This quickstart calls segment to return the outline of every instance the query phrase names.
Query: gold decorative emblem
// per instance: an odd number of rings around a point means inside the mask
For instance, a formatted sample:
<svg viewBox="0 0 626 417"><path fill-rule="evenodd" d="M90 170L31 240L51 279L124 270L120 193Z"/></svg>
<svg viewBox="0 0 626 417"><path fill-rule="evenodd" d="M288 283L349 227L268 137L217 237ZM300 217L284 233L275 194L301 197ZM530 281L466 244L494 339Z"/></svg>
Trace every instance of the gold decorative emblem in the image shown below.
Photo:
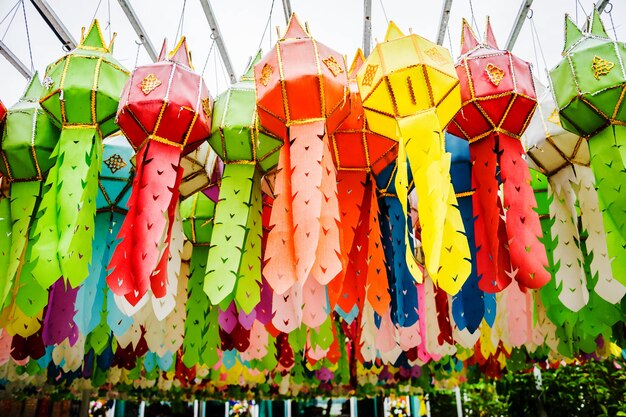
<svg viewBox="0 0 626 417"><path fill-rule="evenodd" d="M119 170L127 166L127 164L121 156L117 154L114 154L107 158L104 162L110 170L113 173L115 173Z"/></svg>
<svg viewBox="0 0 626 417"><path fill-rule="evenodd" d="M260 82L263 86L267 86L269 82L269 80L274 71L273 67L266 63L263 67L261 71L260 78Z"/></svg>
<svg viewBox="0 0 626 417"><path fill-rule="evenodd" d="M327 67L335 77L340 74L344 72L344 70L339 64L333 56L330 56L322 60L322 61Z"/></svg>
<svg viewBox="0 0 626 417"><path fill-rule="evenodd" d="M594 77L599 81L600 76L605 76L611 71L615 64L613 62L609 61L595 55L592 61L592 68L594 73Z"/></svg>
<svg viewBox="0 0 626 417"><path fill-rule="evenodd" d="M437 63L441 65L448 63L447 59L434 47L432 47L424 52L431 59Z"/></svg>
<svg viewBox="0 0 626 417"><path fill-rule="evenodd" d="M496 86L498 86L502 80L504 78L505 74L504 70L491 63L488 63L485 69L490 81Z"/></svg>
<svg viewBox="0 0 626 417"><path fill-rule="evenodd" d="M362 85L367 86L371 86L378 68L378 65L370 65L368 64L365 71L362 83Z"/></svg>
<svg viewBox="0 0 626 417"><path fill-rule="evenodd" d="M211 98L207 97L202 99L202 107L205 114L207 118L210 118L212 114L210 99Z"/></svg>
<svg viewBox="0 0 626 417"><path fill-rule="evenodd" d="M547 120L552 123L560 126L561 125L560 120L558 109L554 109L552 113L550 115Z"/></svg>
<svg viewBox="0 0 626 417"><path fill-rule="evenodd" d="M162 84L162 83L153 73L149 73L141 82L140 85L139 85L143 93L146 95L150 94L152 91Z"/></svg>

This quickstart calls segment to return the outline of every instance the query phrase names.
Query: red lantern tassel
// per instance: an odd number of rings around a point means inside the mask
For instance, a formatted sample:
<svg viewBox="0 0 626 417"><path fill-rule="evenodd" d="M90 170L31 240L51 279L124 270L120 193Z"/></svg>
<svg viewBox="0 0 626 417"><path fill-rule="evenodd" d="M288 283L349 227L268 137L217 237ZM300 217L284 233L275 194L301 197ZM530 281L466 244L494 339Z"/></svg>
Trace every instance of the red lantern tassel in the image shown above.
<svg viewBox="0 0 626 417"><path fill-rule="evenodd" d="M137 152L137 169L133 184L129 205L129 210L118 236L122 240L114 252L109 267L112 271L107 278L108 285L115 294L125 297L131 305L136 305L147 292L150 287L155 297L160 298L166 295L168 249L174 212L183 171L180 165L181 150L177 147L154 141L150 141Z"/></svg>

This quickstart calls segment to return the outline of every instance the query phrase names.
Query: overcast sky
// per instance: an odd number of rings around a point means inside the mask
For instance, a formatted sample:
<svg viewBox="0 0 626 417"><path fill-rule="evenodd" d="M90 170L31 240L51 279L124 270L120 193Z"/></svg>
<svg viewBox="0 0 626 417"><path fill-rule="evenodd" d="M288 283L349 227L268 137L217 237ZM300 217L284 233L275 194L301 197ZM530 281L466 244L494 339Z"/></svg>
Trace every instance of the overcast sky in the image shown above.
<svg viewBox="0 0 626 417"><path fill-rule="evenodd" d="M227 78L215 47L207 58L211 47L210 30L198 0L130 0L158 52L164 37L168 39L170 47L174 45L183 5L186 4L182 32L187 36L196 69L201 72L206 63L204 76L213 96L227 88ZM276 26L284 30L285 24L282 1L275 0L269 29L262 40L263 31L269 17L272 0L211 0L234 68L238 76L242 73L250 56L254 54L260 43L265 51L276 41ZM362 45L363 27L363 0L291 0L292 8L302 21L307 21L314 38L347 56L349 64L356 49ZM81 26L88 26L94 14L101 22L107 41L109 30L117 32L114 53L115 57L130 70L135 66L137 53L136 36L117 0L47 0L76 40L80 38ZM411 31L432 40L436 39L443 0L372 0L372 43L383 39L388 19L394 21L405 32ZM463 17L472 23L472 5L474 19L482 35L486 17L490 16L495 35L501 47L505 45L522 0L458 0L454 0L452 7L449 30L443 45L452 49L452 55L456 58L459 52L461 22ZM564 38L564 14L569 13L581 26L594 5L591 0L535 0L532 7L532 19L549 69L560 59ZM48 64L63 55L60 43L35 10L29 0L25 0L26 16L30 34L34 67L42 74ZM21 7L10 25L12 14L0 24L0 38L26 65L30 66L29 50L22 10ZM26 80L0 55L0 98L7 106L16 102L23 91ZM514 49L515 53L533 64L536 75L545 82L545 66L538 46L534 49L531 20L527 18ZM618 40L626 41L626 0L612 0L612 17ZM0 0L0 20L16 5L16 0ZM148 55L143 48L139 48L138 65L150 62ZM614 36L610 15L604 12L603 19L610 36Z"/></svg>

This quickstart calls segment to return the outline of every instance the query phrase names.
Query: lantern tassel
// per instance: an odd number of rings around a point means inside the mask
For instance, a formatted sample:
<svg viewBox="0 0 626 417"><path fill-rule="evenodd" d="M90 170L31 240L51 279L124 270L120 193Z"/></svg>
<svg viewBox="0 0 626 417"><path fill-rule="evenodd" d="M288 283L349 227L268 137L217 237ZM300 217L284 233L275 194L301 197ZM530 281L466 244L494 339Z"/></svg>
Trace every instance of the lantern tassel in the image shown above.
<svg viewBox="0 0 626 417"><path fill-rule="evenodd" d="M621 190L626 181L626 149L620 144L626 142L626 126L611 125L589 139L591 159L591 167L595 175L600 208L602 212L606 234L606 239L609 257L613 259L612 263L613 277L622 284L626 286L626 215L626 201Z"/></svg>
<svg viewBox="0 0 626 417"><path fill-rule="evenodd" d="M2 249L2 258L7 257L8 261L2 261L6 266L7 273L0 278L0 305L4 305L15 281L24 258L26 247L28 243L29 232L41 190L41 182L37 181L28 181L24 182L15 182L11 183L10 199L6 199L6 203L10 202L10 212L4 215L5 225L11 227L6 239L3 239L3 245L10 245Z"/></svg>
<svg viewBox="0 0 626 417"><path fill-rule="evenodd" d="M377 314L384 315L389 308L391 299L389 293L389 289L387 275L387 267L385 263L385 254L382 239L380 219L380 212L377 194L376 196L374 181L370 178L366 187L370 202L369 207L367 212L369 216L369 229L367 237L368 252L367 269L366 294L367 300ZM364 300L358 308L362 310Z"/></svg>
<svg viewBox="0 0 626 417"><path fill-rule="evenodd" d="M35 278L43 288L49 288L61 275L74 288L81 284L88 275L88 265L91 260L98 187L98 177L101 168L102 150L102 139L99 129L95 128L63 128L59 141L52 155L57 157L57 162L49 172L46 184L49 189L44 193L40 207L41 216L35 226L35 234L38 238L33 245L31 258L36 264L33 270Z"/></svg>
<svg viewBox="0 0 626 417"><path fill-rule="evenodd" d="M201 354L204 348L203 343L204 334L208 331L208 325L207 318L209 314L210 306L209 298L203 289L207 261L209 254L209 246L203 246L195 245L192 250L190 272L187 291L188 291L188 301L186 305L187 319L185 320L184 331L185 336L183 340L183 363L188 367L201 363Z"/></svg>
<svg viewBox="0 0 626 417"><path fill-rule="evenodd" d="M180 166L180 149L157 141L150 141L137 152L137 169L133 183L128 212L120 231L118 238L123 239L116 248L108 269L112 270L107 278L107 283L115 295L124 296L132 306L136 306L150 288L155 298L163 298L167 293L167 262L169 258L168 248L183 169Z"/></svg>
<svg viewBox="0 0 626 417"><path fill-rule="evenodd" d="M215 209L215 216L208 261L204 284L204 290L214 306L230 299L234 296L239 307L249 314L260 299L261 251L261 236L262 232L261 215L262 204L261 197L261 184L259 175L254 164L225 164L218 202Z"/></svg>

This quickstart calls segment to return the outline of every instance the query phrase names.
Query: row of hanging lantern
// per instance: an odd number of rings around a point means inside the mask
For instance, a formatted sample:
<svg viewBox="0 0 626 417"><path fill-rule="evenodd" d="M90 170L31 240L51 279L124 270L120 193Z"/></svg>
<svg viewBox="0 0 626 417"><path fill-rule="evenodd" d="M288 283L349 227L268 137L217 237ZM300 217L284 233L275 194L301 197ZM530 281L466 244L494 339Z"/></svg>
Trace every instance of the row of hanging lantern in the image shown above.
<svg viewBox="0 0 626 417"><path fill-rule="evenodd" d="M358 52L350 69L340 54L316 41L294 16L274 48L263 57L259 51L240 80L213 101L200 75L195 74L184 37L169 54L164 43L158 62L138 67L130 74L112 56L113 41L107 46L95 21L76 49L48 67L42 84L35 74L20 101L8 110L0 105L3 196L0 206L0 293L2 300L0 356L9 380L43 374L58 383L84 377L96 385L134 382L166 389L171 383L225 385L280 385L281 391L329 382L336 373L345 386L415 378L426 362L452 373L474 363L491 376L508 366L550 358L581 358L580 354L606 355L622 335L626 278L625 198L619 197L624 169L624 106L626 45L609 39L596 10L584 32L567 17L564 59L550 73L552 93L532 78L530 65L497 45L488 21L483 44L464 21L461 55L455 65L448 50L415 34L405 35L393 24L368 58Z"/></svg>

